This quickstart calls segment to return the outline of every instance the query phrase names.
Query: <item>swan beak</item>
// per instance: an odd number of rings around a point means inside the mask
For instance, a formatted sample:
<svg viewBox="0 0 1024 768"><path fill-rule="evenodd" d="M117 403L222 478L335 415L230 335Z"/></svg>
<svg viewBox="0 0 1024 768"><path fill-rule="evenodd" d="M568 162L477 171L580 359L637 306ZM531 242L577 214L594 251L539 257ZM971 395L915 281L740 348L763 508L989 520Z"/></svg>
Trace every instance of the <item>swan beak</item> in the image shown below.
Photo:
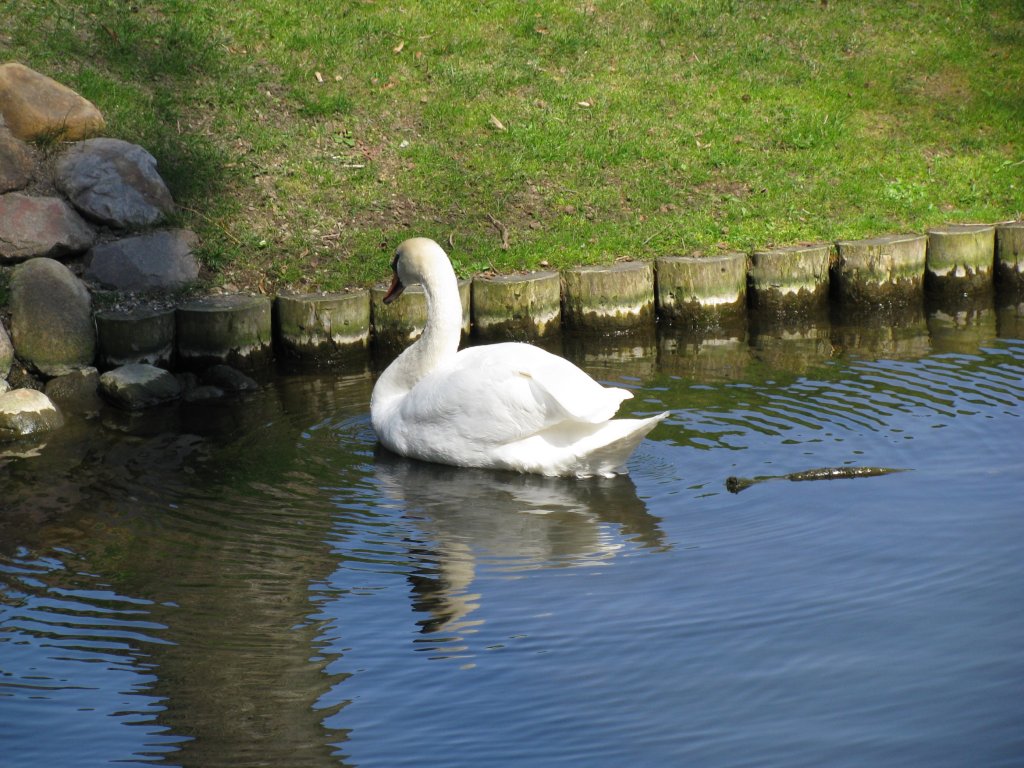
<svg viewBox="0 0 1024 768"><path fill-rule="evenodd" d="M389 289L383 300L383 304L389 304L396 300L401 294L404 291L405 287L400 280L396 272L393 276Z"/></svg>

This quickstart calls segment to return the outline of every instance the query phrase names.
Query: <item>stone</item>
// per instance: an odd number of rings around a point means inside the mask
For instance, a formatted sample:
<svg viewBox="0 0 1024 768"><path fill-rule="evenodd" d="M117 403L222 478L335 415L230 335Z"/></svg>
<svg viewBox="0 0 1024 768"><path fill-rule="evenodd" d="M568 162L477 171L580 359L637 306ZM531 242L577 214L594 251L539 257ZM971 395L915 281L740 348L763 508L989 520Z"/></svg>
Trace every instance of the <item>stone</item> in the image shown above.
<svg viewBox="0 0 1024 768"><path fill-rule="evenodd" d="M210 297L178 305L176 312L176 342L178 358L183 365L197 368L219 363L224 363L248 369L267 364L272 358L272 301L267 297L237 294Z"/></svg>
<svg viewBox="0 0 1024 768"><path fill-rule="evenodd" d="M170 193L157 171L155 158L140 146L116 139L96 138L74 144L56 161L54 183L85 216L106 225L121 229L143 228L155 224L174 211L174 204Z"/></svg>
<svg viewBox="0 0 1024 768"><path fill-rule="evenodd" d="M10 373L14 357L14 348L3 322L0 319L0 379L6 379Z"/></svg>
<svg viewBox="0 0 1024 768"><path fill-rule="evenodd" d="M711 328L738 322L745 317L747 272L747 259L744 253L730 253L722 255L703 257L690 257L670 256L656 259L656 289L658 313L665 321L695 328Z"/></svg>
<svg viewBox="0 0 1024 768"><path fill-rule="evenodd" d="M94 246L86 256L85 279L111 289L130 291L158 289L165 290L179 289L195 281L199 274L199 265L192 251L198 242L197 234L188 230L175 229L126 238Z"/></svg>
<svg viewBox="0 0 1024 768"><path fill-rule="evenodd" d="M22 189L28 185L32 179L33 165L33 156L29 146L12 135L9 130L0 123L0 194L11 191Z"/></svg>
<svg viewBox="0 0 1024 768"><path fill-rule="evenodd" d="M33 370L49 377L61 375L93 364L96 347L95 331L91 311L91 298L83 283L63 264L48 258L37 258L21 264L14 269L10 284L11 336L17 356Z"/></svg>
<svg viewBox="0 0 1024 768"><path fill-rule="evenodd" d="M287 355L302 360L333 360L351 352L364 349L368 346L370 327L370 298L367 289L354 292L333 294L279 295L276 301L276 329L278 341Z"/></svg>
<svg viewBox="0 0 1024 768"><path fill-rule="evenodd" d="M166 368L172 361L174 350L175 328L175 308L137 307L129 310L104 310L96 313L95 320L97 335L99 365L104 368L112 368L132 363L144 363Z"/></svg>
<svg viewBox="0 0 1024 768"><path fill-rule="evenodd" d="M88 415L96 414L100 409L101 403L98 395L99 373L95 367L87 367L52 379L45 384L44 393L65 411Z"/></svg>
<svg viewBox="0 0 1024 768"><path fill-rule="evenodd" d="M561 322L560 281L558 272L545 271L522 275L506 275L491 277L478 276L472 280L472 310L473 326L477 334L486 339L511 339L522 340L543 338L560 329Z"/></svg>
<svg viewBox="0 0 1024 768"><path fill-rule="evenodd" d="M20 139L28 141L39 139L46 140L75 141L101 133L105 126L103 116L95 105L66 86L19 63L11 62L0 66L0 114L12 134Z"/></svg>
<svg viewBox="0 0 1024 768"><path fill-rule="evenodd" d="M604 266L582 266L562 273L562 318L568 327L584 331L615 332L636 330L643 326L652 325L655 317L654 272L652 263L637 261L633 262L619 262Z"/></svg>
<svg viewBox="0 0 1024 768"><path fill-rule="evenodd" d="M259 385L255 380L244 373L228 365L218 364L210 367L203 373L201 378L204 385L217 388L223 392L240 393L258 391Z"/></svg>
<svg viewBox="0 0 1024 768"><path fill-rule="evenodd" d="M217 401L224 399L226 394L224 390L218 387L211 385L198 385L185 391L182 397L183 401L190 404L207 403Z"/></svg>
<svg viewBox="0 0 1024 768"><path fill-rule="evenodd" d="M182 393L178 379L168 371L148 364L129 364L106 372L99 377L99 392L115 406L128 410L137 410L158 405L178 399Z"/></svg>
<svg viewBox="0 0 1024 768"><path fill-rule="evenodd" d="M19 388L0 394L0 441L7 441L57 429L63 425L63 418L51 400L43 393L33 389Z"/></svg>
<svg viewBox="0 0 1024 768"><path fill-rule="evenodd" d="M65 201L55 197L34 197L18 193L0 194L0 263L21 261L35 257L60 258L82 253L92 245L96 238L96 232Z"/></svg>

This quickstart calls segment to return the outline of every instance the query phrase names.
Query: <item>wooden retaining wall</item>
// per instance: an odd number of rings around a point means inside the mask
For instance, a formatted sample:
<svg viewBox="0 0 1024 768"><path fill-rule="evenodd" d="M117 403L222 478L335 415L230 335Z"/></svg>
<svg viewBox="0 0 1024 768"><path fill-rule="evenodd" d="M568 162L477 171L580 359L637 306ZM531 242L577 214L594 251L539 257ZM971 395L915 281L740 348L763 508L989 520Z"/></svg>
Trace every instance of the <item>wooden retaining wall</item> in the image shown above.
<svg viewBox="0 0 1024 768"><path fill-rule="evenodd" d="M541 340L563 327L596 337L612 334L652 334L655 323L696 333L715 334L771 351L775 339L795 339L813 348L821 344L822 317L856 320L854 333L890 335L902 325L929 322L937 332L971 323L978 307L1011 306L1014 318L1024 317L1024 221L992 225L955 225L933 229L924 235L904 234L704 257L666 256L651 262L620 261L608 266L461 280L465 332L487 339ZM278 297L220 296L185 303L170 311L103 312L96 315L101 366L143 361L189 368L219 360L254 369L276 357L323 365L366 360L371 351L392 355L415 340L422 331L425 309L421 290L412 286L397 303L383 305L383 287L334 294L283 295ZM672 345L690 343L669 337L661 354L679 352ZM839 321L833 335L843 343L843 323Z"/></svg>

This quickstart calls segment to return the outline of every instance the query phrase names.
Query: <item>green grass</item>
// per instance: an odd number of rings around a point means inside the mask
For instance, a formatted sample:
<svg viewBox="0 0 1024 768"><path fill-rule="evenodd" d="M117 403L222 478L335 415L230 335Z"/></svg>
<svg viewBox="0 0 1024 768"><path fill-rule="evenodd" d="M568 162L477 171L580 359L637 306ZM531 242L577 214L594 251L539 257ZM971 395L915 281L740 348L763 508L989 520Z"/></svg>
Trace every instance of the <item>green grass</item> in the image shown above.
<svg viewBox="0 0 1024 768"><path fill-rule="evenodd" d="M394 3L378 0L159 0L0 0L0 59L21 61L77 89L104 111L110 134L142 144L154 154L182 210L179 219L203 236L203 259L221 283L335 289L382 279L394 245L415 233L454 243L451 254L464 275L488 268L504 271L676 254L707 253L925 229L945 222L994 221L1021 216L1024 206L1024 9L1018 0L858 0L649 0L645 2L461 1ZM504 225L510 246L504 251L494 218Z"/></svg>

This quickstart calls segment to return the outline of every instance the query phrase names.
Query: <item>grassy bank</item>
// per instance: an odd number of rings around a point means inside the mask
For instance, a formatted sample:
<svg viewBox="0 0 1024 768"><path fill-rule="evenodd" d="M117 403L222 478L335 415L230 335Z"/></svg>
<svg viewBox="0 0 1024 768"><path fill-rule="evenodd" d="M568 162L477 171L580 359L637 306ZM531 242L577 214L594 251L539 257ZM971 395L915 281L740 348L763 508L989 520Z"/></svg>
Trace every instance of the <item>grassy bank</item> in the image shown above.
<svg viewBox="0 0 1024 768"><path fill-rule="evenodd" d="M406 3L326 0L74 0L0 0L0 59L21 61L77 89L105 112L111 134L143 145L153 152L181 207L181 222L202 234L204 259L219 281L242 287L289 285L333 289L382 279L393 246L413 233L453 242L452 254L462 273L554 266L857 237L963 221L992 221L1018 216L1024 209L1024 15L1020 0L860 0L704 0L628 2L462 1Z"/></svg>

